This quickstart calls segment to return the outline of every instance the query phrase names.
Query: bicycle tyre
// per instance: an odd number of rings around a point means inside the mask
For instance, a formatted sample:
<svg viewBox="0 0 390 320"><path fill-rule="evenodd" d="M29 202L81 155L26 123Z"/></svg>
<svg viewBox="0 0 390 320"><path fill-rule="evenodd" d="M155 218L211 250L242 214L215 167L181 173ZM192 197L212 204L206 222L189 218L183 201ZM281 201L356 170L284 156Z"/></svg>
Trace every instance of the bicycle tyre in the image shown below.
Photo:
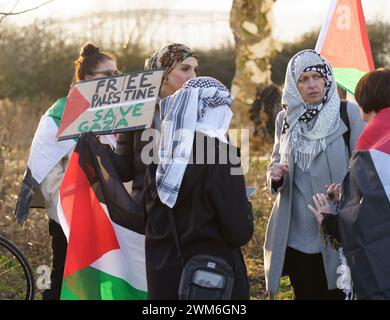
<svg viewBox="0 0 390 320"><path fill-rule="evenodd" d="M32 270L27 260L20 250L10 241L4 237L0 235L0 248L7 250L10 255L16 258L16 259L20 265L23 272L26 283L26 294L24 300L33 300L35 291L34 282L34 275ZM2 272L0 269L0 274Z"/></svg>

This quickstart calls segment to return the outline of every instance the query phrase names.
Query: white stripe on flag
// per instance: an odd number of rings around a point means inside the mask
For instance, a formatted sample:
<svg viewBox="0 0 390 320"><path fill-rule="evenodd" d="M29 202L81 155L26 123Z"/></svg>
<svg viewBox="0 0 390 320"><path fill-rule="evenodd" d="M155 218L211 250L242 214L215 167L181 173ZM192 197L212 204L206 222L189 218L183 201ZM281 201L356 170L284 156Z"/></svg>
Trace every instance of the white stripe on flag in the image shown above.
<svg viewBox="0 0 390 320"><path fill-rule="evenodd" d="M390 155L381 151L374 149L370 149L369 151L372 159L375 166L375 168L384 188L384 189L390 203L390 172L389 168L390 160Z"/></svg>
<svg viewBox="0 0 390 320"><path fill-rule="evenodd" d="M315 51L319 53L321 53L324 41L328 32L329 27L336 8L337 2L337 0L332 0L327 13L325 17L324 18L319 36L315 47Z"/></svg>
<svg viewBox="0 0 390 320"><path fill-rule="evenodd" d="M122 227L114 223L110 220L112 224L120 246L120 249L110 251L94 262L91 266L99 270L122 279L129 283L132 287L147 292L145 252L145 236ZM110 218L105 204L101 203L102 207L106 213L108 218Z"/></svg>
<svg viewBox="0 0 390 320"><path fill-rule="evenodd" d="M65 235L67 239L68 244L69 242L70 227L63 210L62 208L61 201L61 196L59 192L59 194L57 206L57 214L59 221L60 224Z"/></svg>
<svg viewBox="0 0 390 320"><path fill-rule="evenodd" d="M41 118L33 139L27 166L30 168L33 178L40 184L51 170L75 145L75 140L69 140L57 142L55 138L58 130L58 128L53 118L45 114Z"/></svg>
<svg viewBox="0 0 390 320"><path fill-rule="evenodd" d="M147 292L146 270L145 253L145 236L122 227L114 223L110 218L106 204L100 203L103 209L110 221L113 227L120 246L120 249L111 250L95 261L91 266L103 272L122 279L128 283L133 287L139 290ZM60 223L69 244L70 225L61 205L61 201L59 199L57 207L57 212Z"/></svg>

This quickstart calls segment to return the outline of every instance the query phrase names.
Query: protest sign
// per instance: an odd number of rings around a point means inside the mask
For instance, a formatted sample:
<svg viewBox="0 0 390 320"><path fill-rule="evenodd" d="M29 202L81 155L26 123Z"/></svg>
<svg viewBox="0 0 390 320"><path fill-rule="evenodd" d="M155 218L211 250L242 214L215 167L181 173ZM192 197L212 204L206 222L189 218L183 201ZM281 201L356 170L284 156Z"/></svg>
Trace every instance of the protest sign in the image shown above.
<svg viewBox="0 0 390 320"><path fill-rule="evenodd" d="M71 88L68 95L65 108L57 135L57 140L63 140L75 138L86 132L90 131L101 134L106 134L141 129L147 128L151 126L163 73L163 70L152 70L122 74L117 76L100 78L95 80L83 81L74 84Z"/></svg>

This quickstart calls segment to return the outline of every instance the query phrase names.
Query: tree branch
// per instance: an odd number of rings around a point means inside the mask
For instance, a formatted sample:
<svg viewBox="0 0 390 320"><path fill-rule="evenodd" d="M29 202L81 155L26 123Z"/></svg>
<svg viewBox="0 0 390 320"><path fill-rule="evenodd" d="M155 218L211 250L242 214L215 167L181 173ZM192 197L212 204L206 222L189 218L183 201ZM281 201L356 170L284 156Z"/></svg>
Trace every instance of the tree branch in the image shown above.
<svg viewBox="0 0 390 320"><path fill-rule="evenodd" d="M25 13L31 11L35 10L51 2L56 1L54 0L49 0L35 7L21 11L17 12L11 12L14 10L12 10L9 12L0 12L0 15L5 16L17 15Z"/></svg>
<svg viewBox="0 0 390 320"><path fill-rule="evenodd" d="M12 13L13 11L16 7L20 1L21 0L17 0L14 4L10 12ZM2 21L6 16L7 15L3 15L0 19L0 24Z"/></svg>

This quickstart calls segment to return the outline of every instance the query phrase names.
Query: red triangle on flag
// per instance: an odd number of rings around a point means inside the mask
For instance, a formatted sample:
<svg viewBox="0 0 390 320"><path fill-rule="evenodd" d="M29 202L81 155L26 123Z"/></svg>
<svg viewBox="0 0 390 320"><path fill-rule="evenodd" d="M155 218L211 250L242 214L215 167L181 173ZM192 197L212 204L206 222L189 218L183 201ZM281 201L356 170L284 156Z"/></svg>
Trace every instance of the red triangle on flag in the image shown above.
<svg viewBox="0 0 390 320"><path fill-rule="evenodd" d="M333 68L353 68L364 72L368 72L374 69L374 65L362 7L360 0L333 0L328 13L323 24L319 38L315 50L328 60Z"/></svg>
<svg viewBox="0 0 390 320"><path fill-rule="evenodd" d="M90 107L90 103L81 93L74 85L70 90L66 101L66 105L64 111L56 138L58 138L66 128L70 125L83 113Z"/></svg>
<svg viewBox="0 0 390 320"><path fill-rule="evenodd" d="M77 149L72 155L66 172L60 187L60 203L65 216L70 228L66 262L65 263L64 278L87 267L97 260L109 251L120 248L116 235L111 222L104 210L96 194L96 191L84 170L93 171L95 170L85 162L83 168L80 164L80 155Z"/></svg>

